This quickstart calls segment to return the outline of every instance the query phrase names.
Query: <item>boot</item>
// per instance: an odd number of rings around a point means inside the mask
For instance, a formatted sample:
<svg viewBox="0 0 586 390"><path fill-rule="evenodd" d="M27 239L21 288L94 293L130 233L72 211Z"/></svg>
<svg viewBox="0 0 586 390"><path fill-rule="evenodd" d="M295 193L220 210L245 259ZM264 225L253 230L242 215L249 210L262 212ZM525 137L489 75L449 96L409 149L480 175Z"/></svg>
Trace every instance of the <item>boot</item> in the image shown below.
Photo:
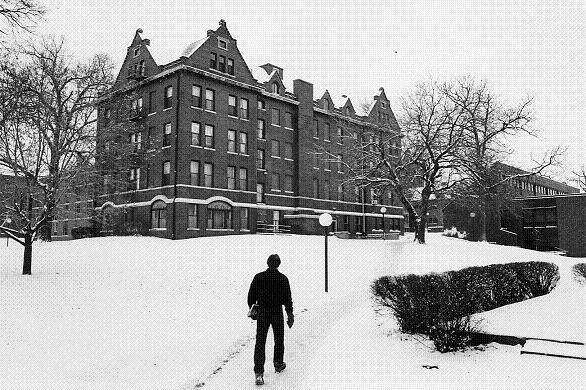
<svg viewBox="0 0 586 390"><path fill-rule="evenodd" d="M286 363L282 362L283 363L277 363L273 366L275 366L275 371L276 373L280 373L282 371L286 368Z"/></svg>
<svg viewBox="0 0 586 390"><path fill-rule="evenodd" d="M263 385L264 383L263 374L261 373L257 373L256 376L256 382L255 380L256 385Z"/></svg>

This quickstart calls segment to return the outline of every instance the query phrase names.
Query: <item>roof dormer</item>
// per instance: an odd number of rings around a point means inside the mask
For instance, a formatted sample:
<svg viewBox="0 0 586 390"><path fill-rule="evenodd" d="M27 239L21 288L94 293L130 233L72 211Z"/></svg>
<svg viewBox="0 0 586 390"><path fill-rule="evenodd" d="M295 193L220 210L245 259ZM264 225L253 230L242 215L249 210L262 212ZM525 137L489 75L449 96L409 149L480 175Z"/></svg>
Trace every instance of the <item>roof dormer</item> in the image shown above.
<svg viewBox="0 0 586 390"><path fill-rule="evenodd" d="M332 99L328 90L326 90L323 95L319 100L318 103L318 107L328 111L332 111L334 108L334 104Z"/></svg>

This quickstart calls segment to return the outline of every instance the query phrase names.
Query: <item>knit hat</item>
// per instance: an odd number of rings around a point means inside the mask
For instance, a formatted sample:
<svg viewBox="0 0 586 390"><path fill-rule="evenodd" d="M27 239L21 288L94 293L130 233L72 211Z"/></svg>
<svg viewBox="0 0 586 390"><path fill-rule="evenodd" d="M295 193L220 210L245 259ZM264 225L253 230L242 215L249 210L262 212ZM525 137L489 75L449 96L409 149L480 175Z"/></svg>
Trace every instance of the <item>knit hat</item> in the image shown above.
<svg viewBox="0 0 586 390"><path fill-rule="evenodd" d="M269 268L273 268L274 269L278 268L281 262L280 258L277 254L273 254L268 257L267 264Z"/></svg>

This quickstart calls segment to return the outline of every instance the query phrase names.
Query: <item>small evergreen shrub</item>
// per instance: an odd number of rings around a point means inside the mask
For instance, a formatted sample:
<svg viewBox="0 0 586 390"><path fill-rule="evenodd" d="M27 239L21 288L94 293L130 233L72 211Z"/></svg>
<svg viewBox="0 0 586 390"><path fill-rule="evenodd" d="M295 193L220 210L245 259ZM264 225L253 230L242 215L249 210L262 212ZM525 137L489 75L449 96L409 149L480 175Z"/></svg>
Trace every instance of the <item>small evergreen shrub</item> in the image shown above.
<svg viewBox="0 0 586 390"><path fill-rule="evenodd" d="M576 279L582 284L586 284L586 263L578 263L580 264L575 264L572 268L572 270Z"/></svg>
<svg viewBox="0 0 586 390"><path fill-rule="evenodd" d="M438 351L445 352L461 349L470 342L469 333L475 331L475 327L470 322L470 315L476 313L489 310L537 296L546 294L554 288L559 278L559 270L556 264L537 262L498 264L482 267L471 267L456 271L451 271L438 274L388 276L377 279L371 286L373 294L380 304L390 308L397 320L401 331L408 333L421 333L430 336Z"/></svg>

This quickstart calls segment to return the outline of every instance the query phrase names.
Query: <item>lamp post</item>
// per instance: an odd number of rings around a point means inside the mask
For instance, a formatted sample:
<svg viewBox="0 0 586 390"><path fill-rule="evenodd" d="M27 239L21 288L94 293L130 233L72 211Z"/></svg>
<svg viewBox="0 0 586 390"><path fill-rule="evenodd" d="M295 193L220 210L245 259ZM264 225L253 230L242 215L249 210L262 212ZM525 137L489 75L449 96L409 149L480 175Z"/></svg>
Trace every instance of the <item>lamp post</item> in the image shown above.
<svg viewBox="0 0 586 390"><path fill-rule="evenodd" d="M6 218L4 223L1 225L4 226L4 224L9 225L10 225L12 221L10 217ZM9 244L9 237L7 234L7 248Z"/></svg>
<svg viewBox="0 0 586 390"><path fill-rule="evenodd" d="M331 214L327 213L322 213L319 217L319 221L320 225L324 227L325 241L325 292L328 293L328 241L329 227L331 224L333 219Z"/></svg>
<svg viewBox="0 0 586 390"><path fill-rule="evenodd" d="M385 206L382 206L380 210L382 215L382 224L383 236L383 240L387 239L386 238L385 231L385 214L387 210Z"/></svg>
<svg viewBox="0 0 586 390"><path fill-rule="evenodd" d="M474 217L475 219L476 213L474 212L470 212L471 221L472 225L472 232L471 241L474 241L475 226L475 222Z"/></svg>

